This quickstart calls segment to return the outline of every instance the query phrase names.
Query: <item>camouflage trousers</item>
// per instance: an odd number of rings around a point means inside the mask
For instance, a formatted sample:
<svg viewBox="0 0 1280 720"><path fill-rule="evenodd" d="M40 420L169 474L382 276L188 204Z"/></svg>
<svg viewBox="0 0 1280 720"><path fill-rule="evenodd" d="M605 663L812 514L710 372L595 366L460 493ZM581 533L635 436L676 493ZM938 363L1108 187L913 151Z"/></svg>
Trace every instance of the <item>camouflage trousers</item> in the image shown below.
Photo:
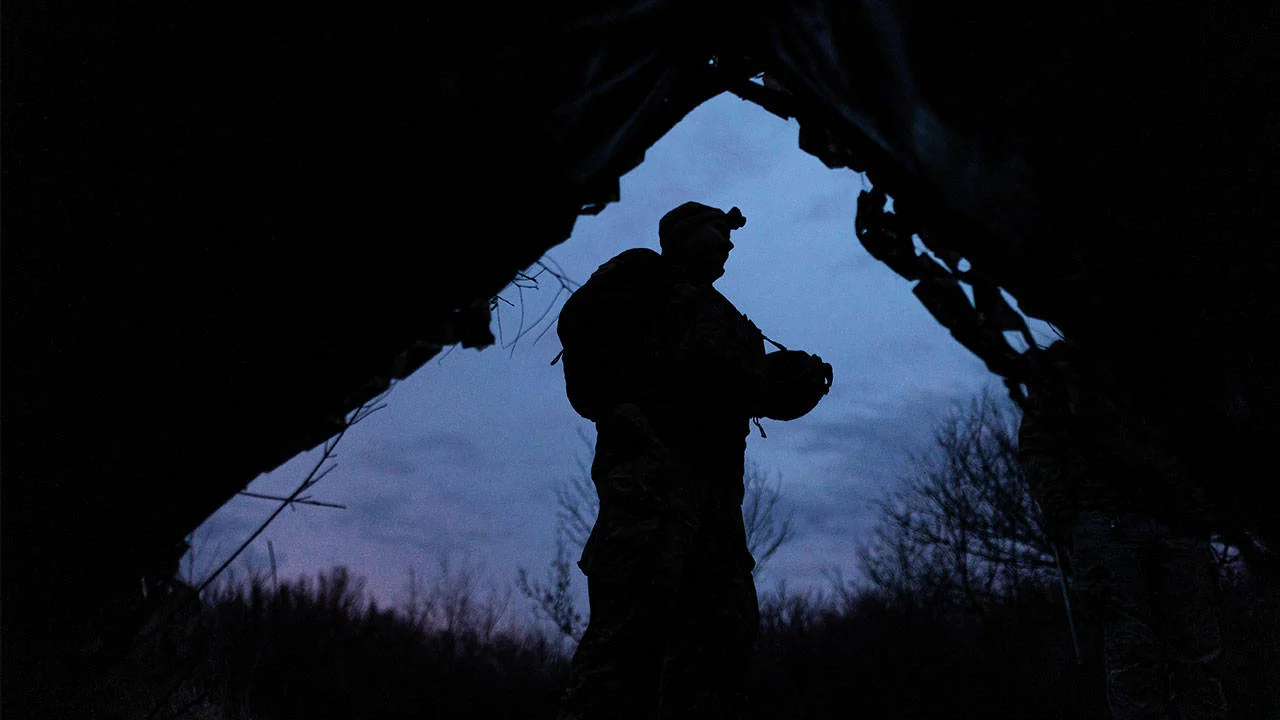
<svg viewBox="0 0 1280 720"><path fill-rule="evenodd" d="M1108 704L1115 720L1177 719L1202 720L1226 718L1226 706L1220 682L1221 640L1219 593L1208 540L1178 533L1154 518L1133 514L1112 515L1088 510L1082 513L1074 533L1074 558L1080 590L1087 607L1102 618Z"/></svg>
<svg viewBox="0 0 1280 720"><path fill-rule="evenodd" d="M600 498L600 514L579 563L588 578L590 621L573 659L570 680L561 711L561 720L687 718L736 718L741 712L747 675L759 619L756 592L751 573L754 563L747 549L741 510L741 470L698 472L683 464L646 455L621 460L601 455L599 447L592 473Z"/></svg>

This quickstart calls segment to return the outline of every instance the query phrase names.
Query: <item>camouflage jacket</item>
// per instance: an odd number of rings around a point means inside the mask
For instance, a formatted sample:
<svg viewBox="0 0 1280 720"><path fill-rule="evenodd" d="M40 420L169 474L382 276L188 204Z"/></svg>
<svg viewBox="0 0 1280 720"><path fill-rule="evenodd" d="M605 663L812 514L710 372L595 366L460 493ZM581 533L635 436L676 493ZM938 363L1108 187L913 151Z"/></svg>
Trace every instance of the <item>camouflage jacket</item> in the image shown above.
<svg viewBox="0 0 1280 720"><path fill-rule="evenodd" d="M764 391L764 339L758 328L713 287L690 284L664 257L649 249L631 249L606 262L567 300L560 316L558 331L564 350L563 359L567 390L575 411L597 422L625 404L637 407L662 442L683 454L700 457L709 453L741 459L750 418L758 415Z"/></svg>

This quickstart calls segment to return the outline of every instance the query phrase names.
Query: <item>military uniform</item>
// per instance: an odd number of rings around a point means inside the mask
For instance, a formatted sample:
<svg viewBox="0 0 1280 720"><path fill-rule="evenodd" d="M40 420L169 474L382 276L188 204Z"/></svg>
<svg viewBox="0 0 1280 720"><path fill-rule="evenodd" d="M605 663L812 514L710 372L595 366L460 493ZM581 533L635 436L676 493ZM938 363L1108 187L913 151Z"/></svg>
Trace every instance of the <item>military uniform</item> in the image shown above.
<svg viewBox="0 0 1280 720"><path fill-rule="evenodd" d="M741 511L745 438L765 386L763 335L713 287L688 283L666 259L649 250L630 250L602 266L566 304L560 320L562 340L580 331L579 337L565 344L565 373L573 406L597 423L597 446L591 472L600 500L600 513L579 563L588 580L591 620L575 654L561 718L729 718L740 712L750 654L758 626L757 599Z"/></svg>
<svg viewBox="0 0 1280 720"><path fill-rule="evenodd" d="M1030 387L1020 432L1019 451L1030 488L1041 505L1059 547L1070 547L1073 569L1086 611L1102 620L1108 702L1116 720L1178 717L1184 720L1225 718L1226 711L1219 678L1221 655L1218 589L1208 539L1206 503L1183 467L1174 461L1157 432L1117 400L1118 394L1103 392L1071 368L1055 376L1057 381Z"/></svg>

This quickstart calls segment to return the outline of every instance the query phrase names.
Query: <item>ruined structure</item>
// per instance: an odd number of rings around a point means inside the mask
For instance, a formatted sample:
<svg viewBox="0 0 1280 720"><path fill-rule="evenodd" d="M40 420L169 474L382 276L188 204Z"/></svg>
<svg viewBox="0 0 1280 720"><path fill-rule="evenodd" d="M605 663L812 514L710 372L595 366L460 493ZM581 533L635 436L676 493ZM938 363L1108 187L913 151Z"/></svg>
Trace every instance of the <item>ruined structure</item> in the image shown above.
<svg viewBox="0 0 1280 720"><path fill-rule="evenodd" d="M254 477L329 437L348 412L452 343L489 343L487 303L513 276L570 235L576 217L618 200L618 177L642 161L646 149L698 104L727 90L800 123L800 146L829 164L864 171L898 211L888 222L869 209L859 236L888 263L905 262L883 232L919 233L940 259L965 260L986 301L1002 287L1026 310L1109 357L1195 464L1215 478L1230 524L1273 533L1280 524L1280 498L1267 453L1277 431L1277 359L1268 351L1277 311L1275 14L1266 4L865 2L657 2L508 5L502 15L483 4L374 4L340 11L309 6L101 2L74 8L19 0L4 7L3 422L3 623L7 703L22 702L27 679L10 658L59 658L126 621L143 577L163 577L188 532ZM955 294L949 281L924 279L921 298ZM984 352L994 371L1017 373L997 347Z"/></svg>

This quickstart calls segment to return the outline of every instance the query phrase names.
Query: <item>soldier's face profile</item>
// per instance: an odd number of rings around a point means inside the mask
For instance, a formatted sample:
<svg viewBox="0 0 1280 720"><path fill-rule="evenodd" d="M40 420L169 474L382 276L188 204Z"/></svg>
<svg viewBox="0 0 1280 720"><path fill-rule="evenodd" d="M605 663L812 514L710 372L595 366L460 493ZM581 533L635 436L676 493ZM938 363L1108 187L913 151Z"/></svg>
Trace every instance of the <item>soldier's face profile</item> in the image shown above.
<svg viewBox="0 0 1280 720"><path fill-rule="evenodd" d="M698 279L714 280L723 275L725 262L734 246L729 237L730 229L724 220L714 220L703 223L684 237L678 247L678 253L683 264L698 275Z"/></svg>

